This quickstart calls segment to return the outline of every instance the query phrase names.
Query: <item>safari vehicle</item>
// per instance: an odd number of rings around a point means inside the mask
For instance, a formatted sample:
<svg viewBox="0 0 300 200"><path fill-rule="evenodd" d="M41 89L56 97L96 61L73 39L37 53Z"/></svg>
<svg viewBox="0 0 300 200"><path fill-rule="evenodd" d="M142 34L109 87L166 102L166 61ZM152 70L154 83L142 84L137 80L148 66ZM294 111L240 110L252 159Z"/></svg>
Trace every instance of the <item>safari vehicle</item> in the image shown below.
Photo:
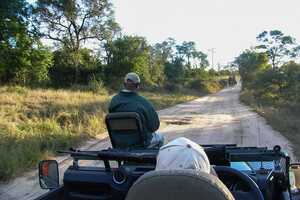
<svg viewBox="0 0 300 200"><path fill-rule="evenodd" d="M124 199L131 200L170 199L174 200L181 199L230 199L231 194L237 200L280 200L299 199L300 179L300 164L290 164L290 157L282 151L280 146L276 146L272 149L261 147L239 147L233 144L202 145L218 176L219 177L190 170L179 170L171 171L165 170L155 171L156 159L159 148L145 149L141 142L139 147L129 148L119 148L112 134L134 134L138 141L142 141L141 126L139 117L133 113L123 113L107 117L106 121L113 148L97 151L83 151L77 150L59 151L70 155L74 162L65 172L62 179L63 184L59 185L58 163L54 160L41 161L39 165L39 177L41 188L51 190L35 200L120 200ZM97 161L102 163L95 166L81 165L87 161Z"/></svg>
<svg viewBox="0 0 300 200"><path fill-rule="evenodd" d="M234 75L230 75L228 78L228 82L229 86L233 86L237 84L236 76Z"/></svg>

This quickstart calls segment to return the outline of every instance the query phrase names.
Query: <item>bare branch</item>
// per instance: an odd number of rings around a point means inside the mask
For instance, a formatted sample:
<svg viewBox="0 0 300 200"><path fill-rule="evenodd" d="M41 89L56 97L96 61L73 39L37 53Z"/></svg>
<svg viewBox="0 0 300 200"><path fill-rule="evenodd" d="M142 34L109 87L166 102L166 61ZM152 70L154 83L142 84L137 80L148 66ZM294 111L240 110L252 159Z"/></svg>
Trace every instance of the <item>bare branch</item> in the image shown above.
<svg viewBox="0 0 300 200"><path fill-rule="evenodd" d="M85 14L82 20L82 22L79 29L78 30L79 34L84 26L86 19L90 18L91 12L89 12Z"/></svg>
<svg viewBox="0 0 300 200"><path fill-rule="evenodd" d="M97 39L99 38L95 35L96 36L88 36L80 38L79 41L83 41L89 39Z"/></svg>
<svg viewBox="0 0 300 200"><path fill-rule="evenodd" d="M46 34L45 36L52 40L58 41L64 44L67 44L64 40L60 39L61 38L51 36L51 34Z"/></svg>
<svg viewBox="0 0 300 200"><path fill-rule="evenodd" d="M108 35L112 30L114 25L110 20L114 21L113 16L113 12L111 12L111 4L108 4L106 0L94 1L88 1L85 3L78 3L82 1L76 0L72 2L77 6L70 6L59 1L53 1L55 2L41 4L38 10L38 16L37 21L48 26L46 28L41 30L46 32L48 38L59 42L67 46L76 51L80 48L83 42L89 39L98 39L99 41L103 40L102 35Z"/></svg>

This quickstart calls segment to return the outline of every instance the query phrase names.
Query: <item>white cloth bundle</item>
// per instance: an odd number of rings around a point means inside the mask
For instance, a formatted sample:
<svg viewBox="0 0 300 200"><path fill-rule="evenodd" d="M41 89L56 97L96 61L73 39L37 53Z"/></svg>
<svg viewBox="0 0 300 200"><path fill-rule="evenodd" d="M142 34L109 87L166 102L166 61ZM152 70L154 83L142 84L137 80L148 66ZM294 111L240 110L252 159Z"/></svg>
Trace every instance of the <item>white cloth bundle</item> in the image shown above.
<svg viewBox="0 0 300 200"><path fill-rule="evenodd" d="M202 171L210 174L210 165L209 160L204 150L201 146L194 142L184 137L181 137L176 139L161 147L157 157L157 161L156 170L162 170L185 169L193 169Z"/></svg>

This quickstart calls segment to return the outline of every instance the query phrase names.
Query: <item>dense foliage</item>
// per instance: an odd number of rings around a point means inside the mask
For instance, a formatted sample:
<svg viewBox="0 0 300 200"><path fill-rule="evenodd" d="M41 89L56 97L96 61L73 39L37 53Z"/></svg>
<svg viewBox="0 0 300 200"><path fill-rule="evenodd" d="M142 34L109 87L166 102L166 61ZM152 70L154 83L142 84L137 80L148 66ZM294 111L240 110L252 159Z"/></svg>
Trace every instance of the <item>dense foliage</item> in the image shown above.
<svg viewBox="0 0 300 200"><path fill-rule="evenodd" d="M293 61L284 60L284 58L292 58L295 54L296 48L291 48L291 46L297 46L295 40L290 36L285 35L280 31L274 30L269 32L265 31L259 34L257 38L259 43L265 43L258 46L259 50L246 50L236 58L235 63L239 68L239 70L243 83L243 89L252 94L253 98L259 103L263 105L282 106L294 106L299 107L300 79L300 65ZM265 51L260 51L261 49L265 49ZM280 63L284 64L279 65Z"/></svg>
<svg viewBox="0 0 300 200"><path fill-rule="evenodd" d="M5 83L11 82L26 85L30 85L45 82L48 78L48 70L52 65L52 54L48 48L44 47L34 33L33 29L30 29L28 20L31 13L31 9L25 0L5 0L0 2L0 75L0 82Z"/></svg>
<svg viewBox="0 0 300 200"><path fill-rule="evenodd" d="M258 36L259 41L265 43L264 51L246 50L240 56L236 58L235 63L239 68L240 73L243 85L243 90L241 94L241 100L251 106L260 114L265 117L269 124L275 129L285 136L293 145L294 153L298 158L300 155L300 126L299 121L300 115L300 64L290 59L299 54L299 47L300 46L291 48L291 41L296 45L295 41L289 36L284 36L284 34L279 31L266 31Z"/></svg>
<svg viewBox="0 0 300 200"><path fill-rule="evenodd" d="M5 84L16 84L26 86L32 86L71 87L78 85L88 85L95 81L112 89L120 88L123 76L130 71L135 71L141 76L144 88L150 89L157 88L179 89L187 86L195 87L195 81L205 81L213 78L219 74L212 70L209 74L206 69L208 65L207 55L196 48L195 42L191 41L176 42L174 38L169 38L164 41L152 45L143 37L138 36L122 35L119 25L115 22L112 4L110 0L68 0L64 1L50 0L39 0L31 5L24 0L5 0L0 3L1 8L0 21L0 81ZM42 41L46 41L52 48L43 46Z"/></svg>

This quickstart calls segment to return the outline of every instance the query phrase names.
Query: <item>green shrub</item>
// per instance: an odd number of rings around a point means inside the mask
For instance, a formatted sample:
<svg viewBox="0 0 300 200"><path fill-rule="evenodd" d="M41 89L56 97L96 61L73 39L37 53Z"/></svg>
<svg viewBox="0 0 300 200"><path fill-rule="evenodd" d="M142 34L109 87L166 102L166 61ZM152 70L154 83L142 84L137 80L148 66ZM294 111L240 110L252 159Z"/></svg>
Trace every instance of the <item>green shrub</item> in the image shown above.
<svg viewBox="0 0 300 200"><path fill-rule="evenodd" d="M253 92L254 91L246 89L242 91L240 95L240 100L245 103L249 105L253 105L257 103L257 101L254 97Z"/></svg>
<svg viewBox="0 0 300 200"><path fill-rule="evenodd" d="M108 95L108 91L107 90L104 86L103 82L101 81L95 80L97 79L91 79L87 85L85 85L75 84L70 87L71 90L76 91L88 91L92 92L96 94L104 95Z"/></svg>
<svg viewBox="0 0 300 200"><path fill-rule="evenodd" d="M107 95L108 93L105 87L104 86L103 82L101 80L97 80L94 75L91 80L90 80L88 85L89 89L95 93L103 95Z"/></svg>
<svg viewBox="0 0 300 200"><path fill-rule="evenodd" d="M226 78L227 79L223 79L219 80L219 84L223 87L226 87L228 84L228 79Z"/></svg>
<svg viewBox="0 0 300 200"><path fill-rule="evenodd" d="M180 84L178 84L172 83L174 84L170 83L168 83L165 85L165 89L172 92L178 92L182 90L183 88L184 87Z"/></svg>
<svg viewBox="0 0 300 200"><path fill-rule="evenodd" d="M208 80L204 81L199 79L197 79L189 82L189 87L192 89L197 90L202 93L208 94L217 92L218 91L222 88L222 85L217 81L212 81Z"/></svg>
<svg viewBox="0 0 300 200"><path fill-rule="evenodd" d="M26 88L27 87L21 86L9 86L4 90L9 93L26 94L28 92Z"/></svg>

